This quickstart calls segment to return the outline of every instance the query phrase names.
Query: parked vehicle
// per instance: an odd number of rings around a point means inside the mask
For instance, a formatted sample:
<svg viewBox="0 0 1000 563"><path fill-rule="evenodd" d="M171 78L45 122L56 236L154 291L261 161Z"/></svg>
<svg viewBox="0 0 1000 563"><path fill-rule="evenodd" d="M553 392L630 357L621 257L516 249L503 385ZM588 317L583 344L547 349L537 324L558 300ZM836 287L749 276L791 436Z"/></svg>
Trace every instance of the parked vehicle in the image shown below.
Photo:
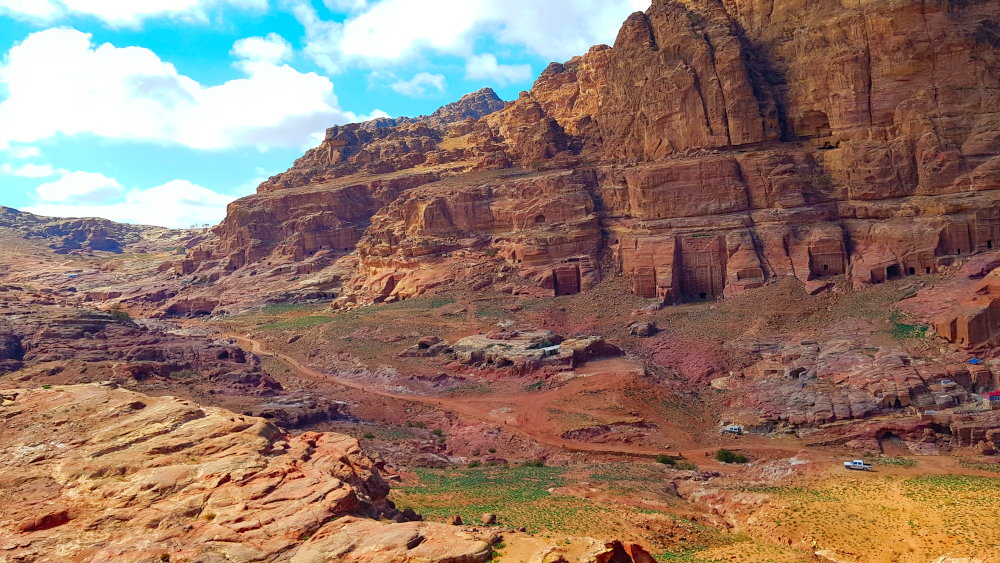
<svg viewBox="0 0 1000 563"><path fill-rule="evenodd" d="M862 460L853 460L844 462L844 467L848 469L855 470L872 471L874 467L870 464L866 463Z"/></svg>

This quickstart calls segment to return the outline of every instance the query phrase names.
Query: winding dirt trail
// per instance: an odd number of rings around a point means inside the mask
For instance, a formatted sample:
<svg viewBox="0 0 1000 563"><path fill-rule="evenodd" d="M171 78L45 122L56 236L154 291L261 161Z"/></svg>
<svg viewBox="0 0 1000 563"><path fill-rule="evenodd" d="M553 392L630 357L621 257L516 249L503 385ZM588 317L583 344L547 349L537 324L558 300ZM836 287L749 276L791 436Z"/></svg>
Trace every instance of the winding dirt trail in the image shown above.
<svg viewBox="0 0 1000 563"><path fill-rule="evenodd" d="M285 354L267 349L263 342L240 334L229 333L224 336L235 339L242 346L258 356L276 358L294 370L302 378L321 384L335 384L386 399L427 405L437 409L453 412L468 419L493 424L518 433L541 444L569 451L647 458L652 458L667 451L680 453L688 458L724 468L705 453L714 453L716 447L700 447L689 437L683 438L681 443L667 448L618 443L612 444L590 443L567 439L546 431L547 425L546 413L554 404L571 399L580 390L571 384L545 391L475 397L451 398L389 392L370 384L318 371ZM740 443L740 448L760 453L766 453L770 456L793 457L803 445L791 442L780 445L767 444L765 439L751 438ZM588 382L587 391L610 390L621 383L610 380L596 383ZM585 409L560 407L565 410L587 413L598 419L603 415Z"/></svg>

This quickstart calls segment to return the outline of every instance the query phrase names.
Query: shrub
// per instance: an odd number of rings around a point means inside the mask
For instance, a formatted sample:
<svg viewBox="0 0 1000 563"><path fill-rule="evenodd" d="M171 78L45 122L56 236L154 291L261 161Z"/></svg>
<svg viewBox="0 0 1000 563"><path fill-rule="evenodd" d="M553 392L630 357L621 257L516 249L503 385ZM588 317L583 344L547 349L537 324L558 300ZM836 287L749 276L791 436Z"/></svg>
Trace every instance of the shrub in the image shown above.
<svg viewBox="0 0 1000 563"><path fill-rule="evenodd" d="M737 452L723 448L718 450L715 456L715 459L723 463L732 464L739 464L746 463L749 461L746 456Z"/></svg>
<svg viewBox="0 0 1000 563"><path fill-rule="evenodd" d="M545 465L544 460L535 459L533 460L527 460L522 463L522 467L544 467Z"/></svg>
<svg viewBox="0 0 1000 563"><path fill-rule="evenodd" d="M696 470L698 469L697 465L692 462L686 461L679 461L674 464L674 468L678 470Z"/></svg>
<svg viewBox="0 0 1000 563"><path fill-rule="evenodd" d="M439 429L432 429L431 434L439 438L444 436L443 430Z"/></svg>
<svg viewBox="0 0 1000 563"><path fill-rule="evenodd" d="M168 378L176 380L189 379L193 379L200 378L201 376L200 372L190 369L184 369L175 371L169 373Z"/></svg>
<svg viewBox="0 0 1000 563"><path fill-rule="evenodd" d="M119 303L115 303L109 310L110 313L113 320L117 322L129 322L132 320L129 314L125 311L124 311Z"/></svg>
<svg viewBox="0 0 1000 563"><path fill-rule="evenodd" d="M672 456L665 454L661 454L656 456L655 460L659 463L672 466L676 465L676 459Z"/></svg>
<svg viewBox="0 0 1000 563"><path fill-rule="evenodd" d="M375 438L375 436L374 434L369 432L370 433L365 433L363 437L367 440L371 440Z"/></svg>
<svg viewBox="0 0 1000 563"><path fill-rule="evenodd" d="M481 466L481 462L478 460L473 460L468 463L467 467L471 469L476 468Z"/></svg>
<svg viewBox="0 0 1000 563"><path fill-rule="evenodd" d="M497 449L492 447L488 449L488 452L491 454L495 454L497 450L495 450Z"/></svg>

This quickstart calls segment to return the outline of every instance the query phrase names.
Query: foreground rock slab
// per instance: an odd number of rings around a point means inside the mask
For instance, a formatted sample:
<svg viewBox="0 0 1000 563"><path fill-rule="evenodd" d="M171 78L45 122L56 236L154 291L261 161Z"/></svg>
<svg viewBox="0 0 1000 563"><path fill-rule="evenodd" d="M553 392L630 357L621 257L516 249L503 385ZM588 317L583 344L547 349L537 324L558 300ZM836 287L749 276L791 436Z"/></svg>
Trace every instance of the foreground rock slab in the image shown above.
<svg viewBox="0 0 1000 563"><path fill-rule="evenodd" d="M487 561L491 556L491 547L471 532L441 524L419 522L381 523L376 518L404 519L386 498L389 487L352 437L329 433L307 433L293 437L260 418L249 417L171 397L151 397L105 384L2 391L4 400L0 410L0 561L330 561Z"/></svg>

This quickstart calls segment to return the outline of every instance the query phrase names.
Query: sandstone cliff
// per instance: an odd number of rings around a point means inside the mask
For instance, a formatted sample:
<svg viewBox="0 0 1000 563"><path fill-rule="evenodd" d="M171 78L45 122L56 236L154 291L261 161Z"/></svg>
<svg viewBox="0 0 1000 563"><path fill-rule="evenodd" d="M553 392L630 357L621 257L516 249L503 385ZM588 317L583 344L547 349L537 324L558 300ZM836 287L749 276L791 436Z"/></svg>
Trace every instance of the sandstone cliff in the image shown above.
<svg viewBox="0 0 1000 563"><path fill-rule="evenodd" d="M212 242L196 247L176 269L177 275L224 277L314 275L310 283L325 295L342 294L341 304L407 298L458 278L478 278L478 287L512 275L558 295L585 290L606 275L625 275L636 294L669 302L729 295L789 275L805 282L845 274L857 287L903 276L926 274L1000 242L1000 114L997 109L1000 9L995 2L874 0L849 5L818 0L656 0L648 11L629 16L613 46L599 46L565 63L549 65L529 92L503 107L483 91L427 118L388 120L331 128L324 143L299 160L289 171L262 184L258 194L234 203Z"/></svg>

